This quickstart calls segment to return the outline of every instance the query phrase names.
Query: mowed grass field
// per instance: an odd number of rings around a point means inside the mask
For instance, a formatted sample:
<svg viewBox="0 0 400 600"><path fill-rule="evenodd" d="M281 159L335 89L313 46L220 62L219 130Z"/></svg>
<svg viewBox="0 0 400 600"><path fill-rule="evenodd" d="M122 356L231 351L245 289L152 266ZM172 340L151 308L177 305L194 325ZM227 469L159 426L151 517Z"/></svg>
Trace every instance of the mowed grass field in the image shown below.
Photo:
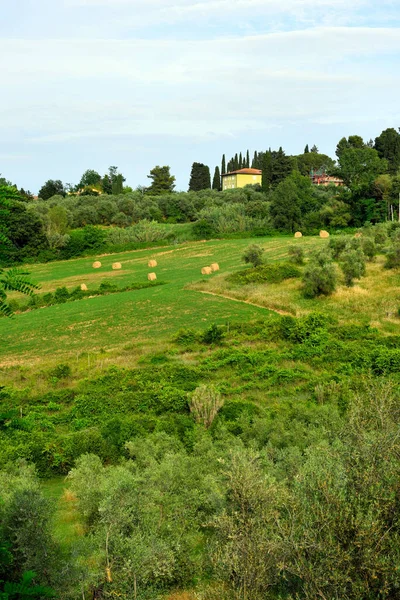
<svg viewBox="0 0 400 600"><path fill-rule="evenodd" d="M43 362L75 359L82 353L115 353L136 349L141 353L147 347L155 348L167 340L181 327L205 328L214 322L220 324L235 320L259 318L266 309L209 295L187 288L202 279L216 276L201 276L201 268L213 262L219 262L222 274L244 267L240 256L251 241L263 244L269 256L276 261L286 254L288 238L257 238L257 240L226 240L190 243L151 250L144 250L29 266L31 278L41 286L40 293L54 291L57 287L65 286L70 290L83 283L94 291L102 281L112 281L121 287L133 282L146 282L149 271L156 272L158 281L166 282L161 286L95 297L18 314L13 320L0 319L0 366L31 365ZM159 265L154 269L147 266L149 259L156 259ZM101 260L102 267L96 270L91 267L95 259ZM114 262L122 263L122 270L111 270Z"/></svg>
<svg viewBox="0 0 400 600"><path fill-rule="evenodd" d="M53 306L19 314L13 319L0 319L0 367L26 366L31 367L74 360L79 361L84 357L88 367L99 361L131 360L149 351L161 350L175 332L182 327L204 329L210 325L259 318L266 315L268 310L297 315L316 310L329 313L344 321L367 322L389 332L398 328L397 309L400 305L400 273L383 269L383 257L379 257L367 266L367 276L350 289L340 285L332 297L306 301L302 296L300 279L291 280L278 284L249 285L238 288L226 283L226 275L244 267L241 257L245 248L252 242L264 246L266 261L280 261L287 257L288 246L295 241L290 237L278 237L194 242L164 248L150 249L29 266L31 278L41 286L40 292L54 291L57 287L65 286L70 290L84 282L93 291L104 281L113 281L120 287L133 283L146 282L149 270L156 272L158 280L166 283L156 287L95 297ZM316 237L307 237L297 240L306 250L326 246L327 242ZM201 276L200 269L214 262L220 264L220 271L208 276ZM148 259L156 259L159 265L154 269L147 266ZM102 267L96 270L91 267L95 259L102 261ZM122 263L122 270L111 270L114 262Z"/></svg>

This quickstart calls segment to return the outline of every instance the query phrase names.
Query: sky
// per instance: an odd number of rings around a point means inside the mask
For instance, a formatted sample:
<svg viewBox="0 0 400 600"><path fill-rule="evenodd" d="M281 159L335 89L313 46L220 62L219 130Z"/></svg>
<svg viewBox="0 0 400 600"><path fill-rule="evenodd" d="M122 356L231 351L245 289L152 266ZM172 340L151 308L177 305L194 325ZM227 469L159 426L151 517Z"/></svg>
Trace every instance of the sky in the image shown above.
<svg viewBox="0 0 400 600"><path fill-rule="evenodd" d="M192 162L204 162L213 172L223 153L229 158L236 152L283 148L289 154L301 153L307 143L334 157L336 143L344 136L358 134L369 140L388 127L400 128L400 0L13 0L0 0L0 71L3 77L0 92L0 174L20 186L36 194L46 179L60 179L65 183L77 183L85 169L95 169L103 175L110 165L117 165L131 187L149 184L147 176L154 165L170 165L178 190L187 190Z"/></svg>

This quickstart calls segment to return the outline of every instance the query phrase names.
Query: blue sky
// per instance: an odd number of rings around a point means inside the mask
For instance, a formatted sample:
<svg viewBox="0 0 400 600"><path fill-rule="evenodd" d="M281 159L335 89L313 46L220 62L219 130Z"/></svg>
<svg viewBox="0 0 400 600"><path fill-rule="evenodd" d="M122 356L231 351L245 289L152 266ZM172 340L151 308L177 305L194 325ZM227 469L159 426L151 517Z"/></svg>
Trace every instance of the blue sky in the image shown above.
<svg viewBox="0 0 400 600"><path fill-rule="evenodd" d="M385 127L400 127L400 0L14 0L13 4L4 0L0 25L0 69L3 77L0 98L0 174L35 193L49 177L75 184L88 167L104 173L110 165L117 165L131 186L147 185L147 174L155 164L168 164L177 179L177 189L187 189L192 161L208 163L212 171L224 152L228 156L238 151L283 147L287 153L301 153L307 143L333 156L337 141L342 137L357 133L368 139L376 137Z"/></svg>

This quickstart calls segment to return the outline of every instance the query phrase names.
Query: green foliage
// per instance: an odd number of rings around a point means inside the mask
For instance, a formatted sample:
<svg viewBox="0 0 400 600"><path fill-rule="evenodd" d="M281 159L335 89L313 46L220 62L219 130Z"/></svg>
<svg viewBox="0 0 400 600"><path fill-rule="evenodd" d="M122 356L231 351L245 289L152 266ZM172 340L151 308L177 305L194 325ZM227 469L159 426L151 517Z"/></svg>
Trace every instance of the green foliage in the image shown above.
<svg viewBox="0 0 400 600"><path fill-rule="evenodd" d="M174 190L175 184L175 177L170 175L170 166L155 166L150 172L148 176L152 181L151 185L147 188L146 192L150 194L155 195L170 193Z"/></svg>
<svg viewBox="0 0 400 600"><path fill-rule="evenodd" d="M238 271L227 277L227 281L236 284L243 285L255 283L280 283L285 280L293 278L300 277L301 273L295 266L287 263L276 263L272 264L268 264L253 268L247 269L243 271Z"/></svg>
<svg viewBox="0 0 400 600"><path fill-rule="evenodd" d="M340 265L344 274L346 286L351 287L353 284L353 279L359 279L365 275L366 269L365 261L366 262L364 253L360 247L356 248L349 246L347 246L341 255L340 260Z"/></svg>
<svg viewBox="0 0 400 600"><path fill-rule="evenodd" d="M48 200L56 195L63 196L66 194L63 183L59 180L48 180L40 189L38 195L42 200Z"/></svg>
<svg viewBox="0 0 400 600"><path fill-rule="evenodd" d="M253 244L247 247L242 256L242 260L247 264L252 264L254 268L260 266L263 262L263 257L264 249L260 246L256 244Z"/></svg>
<svg viewBox="0 0 400 600"><path fill-rule="evenodd" d="M212 324L209 328L205 330L201 338L201 341L206 344L219 344L222 340L224 336L224 329L216 324Z"/></svg>
<svg viewBox="0 0 400 600"><path fill-rule="evenodd" d="M393 240L388 252L386 256L385 268L390 269L395 269L400 267L400 234L393 239Z"/></svg>
<svg viewBox="0 0 400 600"><path fill-rule="evenodd" d="M208 166L201 163L194 162L192 167L189 184L189 191L198 191L211 188L210 170Z"/></svg>
<svg viewBox="0 0 400 600"><path fill-rule="evenodd" d="M305 269L303 277L303 293L306 298L313 298L322 295L330 295L336 288L336 270L330 254L327 249L322 249L311 256L310 260Z"/></svg>
<svg viewBox="0 0 400 600"><path fill-rule="evenodd" d="M290 262L296 265L303 265L305 256L304 249L298 245L293 245L288 247L289 262Z"/></svg>
<svg viewBox="0 0 400 600"><path fill-rule="evenodd" d="M45 598L51 598L56 597L56 593L52 588L45 586L35 584L34 581L37 575L34 571L28 571L23 573L20 581L15 583L9 582L4 583L2 592L0 590L0 600L29 600L29 598L36 598L40 599Z"/></svg>
<svg viewBox="0 0 400 600"><path fill-rule="evenodd" d="M350 240L349 236L339 235L341 236L331 236L329 239L328 246L332 253L333 259L338 260L348 244Z"/></svg>
<svg viewBox="0 0 400 600"><path fill-rule="evenodd" d="M189 404L190 410L197 422L203 425L206 429L211 426L219 410L223 407L224 401L219 391L213 385L201 385L195 389L193 393L189 397Z"/></svg>
<svg viewBox="0 0 400 600"><path fill-rule="evenodd" d="M193 234L196 239L210 239L216 233L214 227L210 222L205 219L201 219L193 224L192 229Z"/></svg>
<svg viewBox="0 0 400 600"><path fill-rule="evenodd" d="M13 268L8 270L0 269L0 314L9 317L13 316L13 310L9 303L7 303L7 292L12 291L18 291L24 294L32 296L34 290L40 287L32 282L28 277L29 273L16 268Z"/></svg>

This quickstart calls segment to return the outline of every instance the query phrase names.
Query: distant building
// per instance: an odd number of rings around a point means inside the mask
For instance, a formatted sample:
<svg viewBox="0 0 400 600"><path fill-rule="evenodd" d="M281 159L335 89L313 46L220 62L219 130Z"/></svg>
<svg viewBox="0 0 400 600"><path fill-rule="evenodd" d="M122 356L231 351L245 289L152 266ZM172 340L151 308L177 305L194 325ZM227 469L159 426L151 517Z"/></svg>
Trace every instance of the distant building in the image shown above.
<svg viewBox="0 0 400 600"><path fill-rule="evenodd" d="M242 188L247 185L262 184L262 171L258 169L246 168L222 174L222 190L233 189L238 188Z"/></svg>
<svg viewBox="0 0 400 600"><path fill-rule="evenodd" d="M343 180L335 176L328 175L323 167L320 169L311 169L310 174L311 181L314 185L318 185L327 186L332 184L336 186L340 186L343 185Z"/></svg>

